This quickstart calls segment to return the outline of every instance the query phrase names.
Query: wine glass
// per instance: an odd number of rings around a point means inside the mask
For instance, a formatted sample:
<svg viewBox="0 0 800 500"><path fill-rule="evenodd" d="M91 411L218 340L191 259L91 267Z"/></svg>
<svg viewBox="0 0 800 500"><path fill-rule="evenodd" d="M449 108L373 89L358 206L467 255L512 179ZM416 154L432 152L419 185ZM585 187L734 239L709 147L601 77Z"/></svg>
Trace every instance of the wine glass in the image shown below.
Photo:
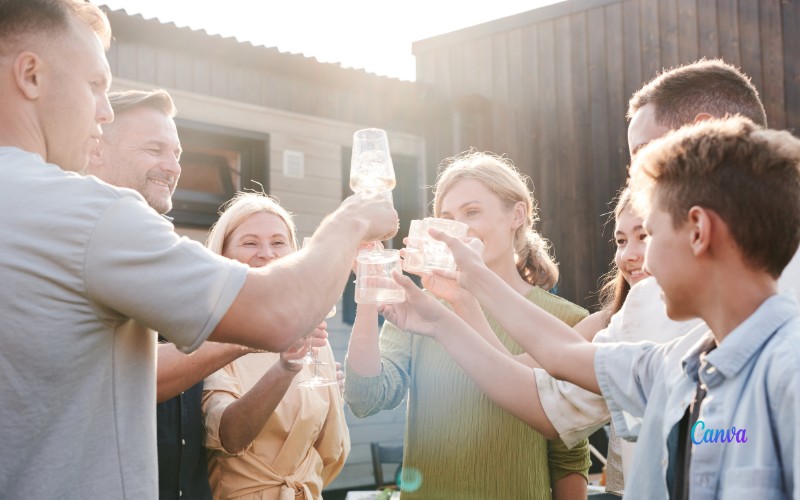
<svg viewBox="0 0 800 500"><path fill-rule="evenodd" d="M353 138L353 144L350 175L350 187L354 193L388 193L388 197L396 184L395 174L388 144L387 133L383 129L370 128L356 131Z"/></svg>
<svg viewBox="0 0 800 500"><path fill-rule="evenodd" d="M387 135L385 130L373 128L359 130L354 133L349 186L354 193L380 194L392 201L391 191L396 185L396 180L389 148ZM376 241L372 250L377 251L381 250L380 244Z"/></svg>

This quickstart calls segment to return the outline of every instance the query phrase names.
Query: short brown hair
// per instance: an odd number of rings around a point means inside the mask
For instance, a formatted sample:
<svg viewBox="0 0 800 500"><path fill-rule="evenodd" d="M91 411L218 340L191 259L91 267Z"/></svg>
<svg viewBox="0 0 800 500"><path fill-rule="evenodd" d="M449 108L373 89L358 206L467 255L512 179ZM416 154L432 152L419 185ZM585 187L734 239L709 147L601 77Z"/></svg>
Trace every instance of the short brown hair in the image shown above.
<svg viewBox="0 0 800 500"><path fill-rule="evenodd" d="M743 116L728 119L706 121L674 131L653 142L637 154L631 167L631 183L636 207L647 209L653 203L671 215L674 227L678 228L686 221L691 207L698 206L714 211L726 224L743 257L754 269L763 269L776 279L793 256L800 242L800 141L788 132L762 129Z"/></svg>
<svg viewBox="0 0 800 500"><path fill-rule="evenodd" d="M174 117L176 113L176 109L173 101L170 95L166 90L160 89L156 89L148 91L132 90L108 92L108 97L109 101L116 117L128 111L142 107L154 109L161 112L170 117Z"/></svg>
<svg viewBox="0 0 800 500"><path fill-rule="evenodd" d="M109 48L111 37L111 29L106 15L96 6L83 0L0 0L0 47L5 47L0 52L4 52L10 48L15 48L25 35L36 34L50 34L58 30L65 30L69 24L72 15L88 24L101 40L105 49Z"/></svg>
<svg viewBox="0 0 800 500"><path fill-rule="evenodd" d="M718 119L738 114L746 117L758 125L767 127L767 117L757 90L746 75L734 67L718 59L708 60L702 59L693 63L673 68L660 74L635 93L630 100L627 116L630 120L638 109L648 104L655 104L655 123L674 129L693 122L698 113L707 113Z"/></svg>

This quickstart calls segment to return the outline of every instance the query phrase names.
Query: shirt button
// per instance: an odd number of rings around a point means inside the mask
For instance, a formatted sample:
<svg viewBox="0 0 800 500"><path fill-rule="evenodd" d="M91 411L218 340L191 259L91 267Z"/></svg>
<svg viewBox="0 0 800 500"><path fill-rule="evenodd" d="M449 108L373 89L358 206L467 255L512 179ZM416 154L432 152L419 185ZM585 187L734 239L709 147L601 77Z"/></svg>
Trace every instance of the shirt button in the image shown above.
<svg viewBox="0 0 800 500"><path fill-rule="evenodd" d="M179 490L179 497L182 497L182 490Z"/></svg>
<svg viewBox="0 0 800 500"><path fill-rule="evenodd" d="M182 439L181 442L184 447L186 444L186 443L185 439Z"/></svg>

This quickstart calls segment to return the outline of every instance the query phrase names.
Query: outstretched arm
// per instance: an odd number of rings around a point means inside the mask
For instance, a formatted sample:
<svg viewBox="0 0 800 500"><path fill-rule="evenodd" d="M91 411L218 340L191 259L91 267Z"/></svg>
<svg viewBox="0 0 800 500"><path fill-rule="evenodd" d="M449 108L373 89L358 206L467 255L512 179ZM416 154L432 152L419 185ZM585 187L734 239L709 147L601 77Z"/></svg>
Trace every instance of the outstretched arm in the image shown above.
<svg viewBox="0 0 800 500"><path fill-rule="evenodd" d="M256 438L288 390L294 377L303 369L303 364L289 362L290 360L302 358L309 346L305 341L300 341L293 348L281 353L279 361L271 366L256 384L240 398L228 406L224 411L220 420L219 434L221 443L227 452L233 455L240 453ZM311 336L312 346L317 347L324 345L327 334L322 328L317 328Z"/></svg>
<svg viewBox="0 0 800 500"><path fill-rule="evenodd" d="M172 398L196 384L208 376L244 354L255 351L238 345L209 342L205 342L196 351L188 355L181 352L171 343L163 343L158 345L157 356L157 402L160 403Z"/></svg>
<svg viewBox="0 0 800 500"><path fill-rule="evenodd" d="M550 439L557 438L557 433L543 411L539 398L533 370L494 348L462 319L416 286L407 276L395 275L395 279L404 287L407 299L404 303L381 306L380 310L387 319L401 329L435 338L481 390L494 402Z"/></svg>
<svg viewBox="0 0 800 500"><path fill-rule="evenodd" d="M571 382L583 388L596 393L600 392L594 368L594 354L597 348L573 329L524 298L493 272L486 267L477 251L459 240L434 229L429 232L435 238L448 244L457 263L459 284L471 292L510 335L553 377Z"/></svg>

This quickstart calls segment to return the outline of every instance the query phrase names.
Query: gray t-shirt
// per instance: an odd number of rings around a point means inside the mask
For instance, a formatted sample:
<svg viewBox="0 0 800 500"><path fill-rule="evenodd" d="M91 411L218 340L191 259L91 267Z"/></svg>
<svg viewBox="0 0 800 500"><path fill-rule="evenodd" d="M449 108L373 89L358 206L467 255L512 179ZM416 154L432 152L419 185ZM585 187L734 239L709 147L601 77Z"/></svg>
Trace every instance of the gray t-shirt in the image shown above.
<svg viewBox="0 0 800 500"><path fill-rule="evenodd" d="M211 333L237 296L246 278L247 266L210 253L197 243L175 235L170 224L149 207L137 192L112 187L92 177L65 172L35 155L16 148L0 147L0 272L0 495L4 498L118 498L145 499L158 497L155 416L155 329L186 352L196 349Z"/></svg>

